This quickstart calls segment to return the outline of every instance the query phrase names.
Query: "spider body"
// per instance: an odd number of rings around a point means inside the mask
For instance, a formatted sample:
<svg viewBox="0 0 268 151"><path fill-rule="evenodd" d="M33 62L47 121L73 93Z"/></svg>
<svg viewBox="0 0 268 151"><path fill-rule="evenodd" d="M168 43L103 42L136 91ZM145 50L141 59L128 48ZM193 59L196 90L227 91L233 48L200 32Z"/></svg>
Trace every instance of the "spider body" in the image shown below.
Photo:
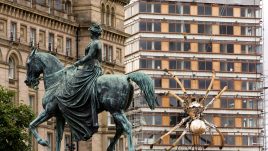
<svg viewBox="0 0 268 151"><path fill-rule="evenodd" d="M193 95L188 95L184 87L180 81L179 79L166 69L164 70L175 79L175 80L180 86L183 92L183 96L182 98L174 93L170 92L164 93L167 95L173 96L174 97L182 104L184 111L187 115L187 117L183 118L179 123L168 132L160 137L155 143L150 146L152 149L155 144L159 144L163 139L163 138L167 136L173 132L178 128L185 124L187 126L186 127L178 139L174 142L170 148L169 148L165 150L170 150L176 146L177 146L179 142L182 138L187 132L195 136L199 136L203 134L207 129L214 129L219 133L221 140L221 144L219 148L222 149L224 145L224 138L222 134L219 130L214 124L210 123L204 119L204 115L203 113L207 108L210 105L217 99L221 96L223 92L227 90L227 86L224 87L209 103L205 105L204 103L207 98L208 94L212 87L215 78L215 74L213 71L211 81L205 95L201 97L197 97ZM194 145L197 141L198 140L194 140Z"/></svg>

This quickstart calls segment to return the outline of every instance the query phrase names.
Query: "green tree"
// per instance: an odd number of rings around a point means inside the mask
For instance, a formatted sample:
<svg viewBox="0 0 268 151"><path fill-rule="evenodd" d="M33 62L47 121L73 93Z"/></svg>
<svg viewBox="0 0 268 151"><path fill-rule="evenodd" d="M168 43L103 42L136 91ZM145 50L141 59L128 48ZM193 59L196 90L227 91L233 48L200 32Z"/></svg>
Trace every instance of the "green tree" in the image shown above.
<svg viewBox="0 0 268 151"><path fill-rule="evenodd" d="M15 105L12 100L13 96L14 98L15 93L0 86L0 151L26 151L30 150L31 141L30 140L31 138L29 134L28 129L29 124L32 120L34 118L34 114L33 112L28 106L24 105Z"/></svg>

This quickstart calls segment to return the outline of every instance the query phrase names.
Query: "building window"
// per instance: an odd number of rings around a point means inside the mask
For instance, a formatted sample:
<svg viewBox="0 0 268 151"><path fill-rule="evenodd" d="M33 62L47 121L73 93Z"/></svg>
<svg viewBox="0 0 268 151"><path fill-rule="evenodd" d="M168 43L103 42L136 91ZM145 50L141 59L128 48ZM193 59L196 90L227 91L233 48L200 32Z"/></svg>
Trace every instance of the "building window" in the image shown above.
<svg viewBox="0 0 268 151"><path fill-rule="evenodd" d="M220 8L220 16L233 16L233 8L232 7L222 6Z"/></svg>
<svg viewBox="0 0 268 151"><path fill-rule="evenodd" d="M157 20L154 21L156 22L152 22L142 21L140 23L140 31L145 31L150 32L154 31L157 32L161 32L161 23Z"/></svg>
<svg viewBox="0 0 268 151"><path fill-rule="evenodd" d="M69 147L70 147L72 142L71 141L71 136L69 135L65 135L64 140L64 151L69 151Z"/></svg>
<svg viewBox="0 0 268 151"><path fill-rule="evenodd" d="M162 86L161 78L154 78L154 86L157 88L161 88Z"/></svg>
<svg viewBox="0 0 268 151"><path fill-rule="evenodd" d="M10 35L10 40L12 41L16 41L17 37L17 24L13 22L11 22Z"/></svg>
<svg viewBox="0 0 268 151"><path fill-rule="evenodd" d="M181 24L179 23L169 23L169 32L176 32L181 33Z"/></svg>
<svg viewBox="0 0 268 151"><path fill-rule="evenodd" d="M220 34L225 35L233 35L233 26L227 25L220 25Z"/></svg>
<svg viewBox="0 0 268 151"><path fill-rule="evenodd" d="M191 46L190 42L183 42L185 43L172 41L170 42L169 43L169 51L186 51L184 52L190 51L191 47Z"/></svg>
<svg viewBox="0 0 268 151"><path fill-rule="evenodd" d="M161 41L147 41L141 40L140 43L140 49L143 50L155 50L160 51L161 49Z"/></svg>
<svg viewBox="0 0 268 151"><path fill-rule="evenodd" d="M203 52L204 53L208 52L212 52L212 43L198 43L198 52Z"/></svg>
<svg viewBox="0 0 268 151"><path fill-rule="evenodd" d="M228 62L228 60L226 61L220 62L220 70L224 72L233 72L234 70L234 62Z"/></svg>
<svg viewBox="0 0 268 151"><path fill-rule="evenodd" d="M235 145L235 136L231 135L225 135L224 138L225 144L228 145Z"/></svg>
<svg viewBox="0 0 268 151"><path fill-rule="evenodd" d="M9 59L8 65L9 69L8 67L8 73L9 79L15 79L15 68L16 64L15 66L15 61L11 56Z"/></svg>
<svg viewBox="0 0 268 151"><path fill-rule="evenodd" d="M254 91L258 90L257 83L256 81L242 81L242 90L245 91Z"/></svg>
<svg viewBox="0 0 268 151"><path fill-rule="evenodd" d="M242 65L242 72L254 73L257 72L256 67L257 69L257 64L255 63L247 62L243 62Z"/></svg>
<svg viewBox="0 0 268 151"><path fill-rule="evenodd" d="M209 16L212 15L212 8L210 4L202 4L198 5L198 15L205 15Z"/></svg>
<svg viewBox="0 0 268 151"><path fill-rule="evenodd" d="M258 100L250 99L243 99L242 102L242 108L245 109L257 109L258 107Z"/></svg>
<svg viewBox="0 0 268 151"><path fill-rule="evenodd" d="M169 69L172 69L175 70L173 69L178 70L191 70L191 62L190 61L176 60L170 60L169 63Z"/></svg>
<svg viewBox="0 0 268 151"><path fill-rule="evenodd" d="M202 70L205 71L205 70L208 71L212 71L212 60L207 60L209 59L203 60L204 59L199 59L198 64L198 68L201 72Z"/></svg>
<svg viewBox="0 0 268 151"><path fill-rule="evenodd" d="M112 8L111 13L111 26L114 27L116 26L116 17L114 8Z"/></svg>
<svg viewBox="0 0 268 151"><path fill-rule="evenodd" d="M246 36L255 36L256 34L256 28L251 26L241 26L241 35Z"/></svg>
<svg viewBox="0 0 268 151"><path fill-rule="evenodd" d="M234 90L234 81L233 80L229 80L225 79L227 80L220 80L220 88L222 89L226 86L228 86L228 90Z"/></svg>
<svg viewBox="0 0 268 151"><path fill-rule="evenodd" d="M183 4L183 14L185 15L189 15L190 13L190 4Z"/></svg>
<svg viewBox="0 0 268 151"><path fill-rule="evenodd" d="M106 25L110 26L111 25L110 16L111 14L109 5L107 5L106 8Z"/></svg>
<svg viewBox="0 0 268 151"><path fill-rule="evenodd" d="M48 50L50 51L54 51L55 46L54 43L54 34L50 33L49 32L48 41Z"/></svg>
<svg viewBox="0 0 268 151"><path fill-rule="evenodd" d="M177 100L173 97L169 97L169 106L172 107L182 107L180 103L177 101L179 100ZM174 122L175 122L175 121L174 120Z"/></svg>
<svg viewBox="0 0 268 151"><path fill-rule="evenodd" d="M208 24L198 24L198 33L201 34L210 34L208 35L212 34L212 26Z"/></svg>
<svg viewBox="0 0 268 151"><path fill-rule="evenodd" d="M36 38L36 29L32 28L30 30L30 41L32 46L36 46L37 45Z"/></svg>
<svg viewBox="0 0 268 151"><path fill-rule="evenodd" d="M71 39L70 38L66 38L66 56L71 56L72 55L71 52L72 52L71 47Z"/></svg>
<svg viewBox="0 0 268 151"><path fill-rule="evenodd" d="M254 8L243 8L241 7L240 9L241 17L255 17L255 12Z"/></svg>
<svg viewBox="0 0 268 151"><path fill-rule="evenodd" d="M228 98L221 98L220 101L222 110L223 109L234 109L235 107L234 103L234 99Z"/></svg>
<svg viewBox="0 0 268 151"><path fill-rule="evenodd" d="M71 2L69 1L68 0L65 4L65 10L67 14L71 14L72 12L72 8L71 10L72 6L71 8Z"/></svg>
<svg viewBox="0 0 268 151"><path fill-rule="evenodd" d="M198 81L199 89L207 89L209 87L210 81L211 80L201 79L199 80Z"/></svg>
<svg viewBox="0 0 268 151"><path fill-rule="evenodd" d="M155 4L154 5L154 13L161 13L161 4L159 3Z"/></svg>
<svg viewBox="0 0 268 151"><path fill-rule="evenodd" d="M142 2L139 4L139 8L140 12L150 12L148 13L152 12L152 4L144 2Z"/></svg>
<svg viewBox="0 0 268 151"><path fill-rule="evenodd" d="M161 60L153 60L145 59L141 59L140 62L140 68L151 69L161 69Z"/></svg>
<svg viewBox="0 0 268 151"><path fill-rule="evenodd" d="M102 4L101 11L101 23L104 24L105 24L105 8L104 4Z"/></svg>
<svg viewBox="0 0 268 151"><path fill-rule="evenodd" d="M223 53L234 53L234 44L220 44L220 52Z"/></svg>
<svg viewBox="0 0 268 151"><path fill-rule="evenodd" d="M104 52L103 59L104 61L109 62L113 62L113 46L105 44L104 45L104 49L103 54Z"/></svg>
<svg viewBox="0 0 268 151"><path fill-rule="evenodd" d="M35 109L35 104L36 100L35 102L35 96L33 95L29 95L29 105L35 113L36 110Z"/></svg>
<svg viewBox="0 0 268 151"><path fill-rule="evenodd" d="M233 117L221 117L221 127L235 127L235 118Z"/></svg>
<svg viewBox="0 0 268 151"><path fill-rule="evenodd" d="M118 48L116 48L116 61L117 59L120 64L122 61L122 49Z"/></svg>

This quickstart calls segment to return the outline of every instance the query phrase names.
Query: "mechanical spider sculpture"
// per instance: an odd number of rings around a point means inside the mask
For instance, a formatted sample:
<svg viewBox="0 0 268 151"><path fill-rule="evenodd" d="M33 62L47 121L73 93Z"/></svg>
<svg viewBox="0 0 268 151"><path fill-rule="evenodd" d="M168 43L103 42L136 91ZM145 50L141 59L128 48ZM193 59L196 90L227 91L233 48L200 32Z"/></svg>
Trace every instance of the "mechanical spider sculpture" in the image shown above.
<svg viewBox="0 0 268 151"><path fill-rule="evenodd" d="M221 144L219 148L222 149L224 145L224 139L223 135L215 125L210 123L204 119L204 115L203 113L208 107L210 105L217 99L221 96L223 92L227 90L227 86L224 87L208 104L204 106L204 103L207 98L212 86L215 79L215 72L213 72L211 81L209 86L206 92L205 96L204 96L200 98L193 97L192 95L188 95L183 85L179 79L166 69L164 71L174 78L181 88L183 92L183 97L179 97L179 96L171 92L168 92L164 94L169 95L175 97L180 103L183 107L184 111L188 116L187 117L182 119L181 122L174 127L168 132L160 137L155 143L151 144L150 148L152 149L154 145L159 144L160 144L164 137L166 137L184 124L186 125L186 127L178 139L174 142L170 148L166 149L168 151L175 147L186 133L189 131L193 136L199 136L204 133L207 129L214 129L219 133L221 141ZM198 140L194 139L194 144L196 144ZM204 148L208 147L209 146L205 146ZM193 138L197 138L199 137L195 137Z"/></svg>

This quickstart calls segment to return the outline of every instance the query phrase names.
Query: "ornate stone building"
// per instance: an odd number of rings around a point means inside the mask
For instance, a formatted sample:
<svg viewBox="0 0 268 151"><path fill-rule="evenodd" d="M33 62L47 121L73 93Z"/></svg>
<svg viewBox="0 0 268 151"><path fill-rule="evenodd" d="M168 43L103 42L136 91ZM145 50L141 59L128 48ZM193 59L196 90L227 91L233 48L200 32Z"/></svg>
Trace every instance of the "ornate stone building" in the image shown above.
<svg viewBox="0 0 268 151"><path fill-rule="evenodd" d="M28 57L31 45L39 48L39 51L49 52L55 55L66 65L72 63L84 55L84 49L90 40L87 30L91 22L96 22L101 24L103 28L103 34L101 38L103 45L103 66L105 74L124 73L123 59L124 53L124 42L128 35L124 33L123 27L124 13L124 6L128 3L123 0L101 0L99 1L91 0L9 0L0 0L0 84L16 92L14 100L16 104L22 103L30 105L36 114L43 110L41 101L44 93L43 81L40 81L39 89L36 91L27 87L24 83L26 71L25 65ZM89 142L82 142L75 146L76 149L87 151L105 150L114 133L114 127L113 122L108 113L99 114L100 127L99 132ZM47 138L51 143L51 148L45 148L33 141L33 151L40 151L55 150L55 121L52 119L38 126L38 131L43 138ZM67 127L62 142L62 150L67 150L71 140L71 134ZM123 136L119 143L117 150L124 150L125 146L125 140Z"/></svg>

